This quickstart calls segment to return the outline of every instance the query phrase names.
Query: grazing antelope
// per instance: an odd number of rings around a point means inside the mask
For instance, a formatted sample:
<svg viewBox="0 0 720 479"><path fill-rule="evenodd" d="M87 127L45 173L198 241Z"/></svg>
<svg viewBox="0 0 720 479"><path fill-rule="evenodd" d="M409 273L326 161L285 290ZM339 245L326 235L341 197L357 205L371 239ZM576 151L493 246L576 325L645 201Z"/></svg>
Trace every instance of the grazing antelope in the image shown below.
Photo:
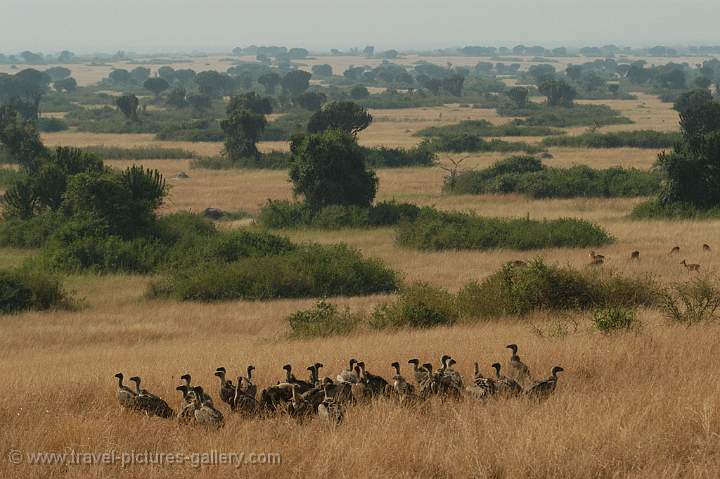
<svg viewBox="0 0 720 479"><path fill-rule="evenodd" d="M640 258L640 252L636 250L631 253L630 258L632 260L639 260Z"/></svg>
<svg viewBox="0 0 720 479"><path fill-rule="evenodd" d="M707 244L703 244L703 251L708 252L712 251L711 250L711 247Z"/></svg>
<svg viewBox="0 0 720 479"><path fill-rule="evenodd" d="M669 253L669 255L673 255L681 253L680 252L680 247L678 246L674 246Z"/></svg>
<svg viewBox="0 0 720 479"><path fill-rule="evenodd" d="M700 264L696 264L688 263L684 259L680 264L684 265L688 272L699 272L700 268Z"/></svg>
<svg viewBox="0 0 720 479"><path fill-rule="evenodd" d="M604 255L596 254L595 251L590 251L589 256L592 262L593 261L600 260L602 263L605 259L605 257Z"/></svg>

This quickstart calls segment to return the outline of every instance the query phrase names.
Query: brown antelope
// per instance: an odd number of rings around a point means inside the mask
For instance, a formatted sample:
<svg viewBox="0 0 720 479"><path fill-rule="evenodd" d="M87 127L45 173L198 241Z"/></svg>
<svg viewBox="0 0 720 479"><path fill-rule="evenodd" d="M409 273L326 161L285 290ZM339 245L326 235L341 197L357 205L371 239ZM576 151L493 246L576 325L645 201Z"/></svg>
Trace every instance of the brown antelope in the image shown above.
<svg viewBox="0 0 720 479"><path fill-rule="evenodd" d="M708 252L712 251L711 250L711 247L707 244L703 244L703 251Z"/></svg>
<svg viewBox="0 0 720 479"><path fill-rule="evenodd" d="M699 272L700 268L700 264L690 264L686 263L686 260L684 260L680 264L684 265L688 272L693 272L691 271Z"/></svg>
<svg viewBox="0 0 720 479"><path fill-rule="evenodd" d="M679 254L680 250L680 247L678 246L674 246L669 253L669 255L672 255Z"/></svg>
<svg viewBox="0 0 720 479"><path fill-rule="evenodd" d="M640 258L640 252L636 250L632 252L630 258L632 260L639 260Z"/></svg>

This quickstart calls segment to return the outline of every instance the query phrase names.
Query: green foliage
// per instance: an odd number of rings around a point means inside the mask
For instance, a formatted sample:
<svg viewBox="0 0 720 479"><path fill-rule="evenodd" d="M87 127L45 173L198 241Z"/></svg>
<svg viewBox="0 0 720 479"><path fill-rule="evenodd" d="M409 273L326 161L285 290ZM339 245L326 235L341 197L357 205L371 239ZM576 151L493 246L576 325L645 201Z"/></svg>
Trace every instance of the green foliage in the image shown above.
<svg viewBox="0 0 720 479"><path fill-rule="evenodd" d="M369 206L375 197L378 181L374 172L367 169L365 152L357 143L355 137L337 130L329 130L319 133L306 135L302 140L291 145L292 153L289 172L289 176L293 184L293 192L304 197L306 203L315 211L329 205L346 205Z"/></svg>
<svg viewBox="0 0 720 479"><path fill-rule="evenodd" d="M202 158L195 160L190 163L191 168L198 169L223 170L224 169L271 169L276 170L288 168L290 160L290 154L278 151L274 151L266 153L260 153L254 157L243 157L235 160L225 157L214 157Z"/></svg>
<svg viewBox="0 0 720 479"><path fill-rule="evenodd" d="M170 84L165 79L157 77L153 77L145 80L143 84L144 88L148 90L158 97L165 91L170 88Z"/></svg>
<svg viewBox="0 0 720 479"><path fill-rule="evenodd" d="M457 124L435 127L428 127L417 132L416 135L425 137L465 134L482 137L493 136L497 137L504 136L542 136L559 135L563 134L562 130L541 126L522 126L511 123L504 125L494 125L486 120L464 120Z"/></svg>
<svg viewBox="0 0 720 479"><path fill-rule="evenodd" d="M156 159L190 159L197 158L197 154L191 151L179 148L169 148L149 146L144 146L128 148L99 145L81 148L84 152L106 160L133 160Z"/></svg>
<svg viewBox="0 0 720 479"><path fill-rule="evenodd" d="M435 152L421 145L410 149L381 147L371 148L365 148L366 158L366 164L372 168L396 168L416 166L432 166L436 164L437 160L437 156Z"/></svg>
<svg viewBox="0 0 720 479"><path fill-rule="evenodd" d="M630 124L632 121L606 105L575 104L571 107L542 105L529 103L524 109L515 108L514 105L502 104L497 109L498 113L504 116L518 116L526 118L513 121L513 123L520 126L542 126L560 128L576 127L583 126L596 127L619 124Z"/></svg>
<svg viewBox="0 0 720 479"><path fill-rule="evenodd" d="M605 133L587 132L580 135L545 138L542 143L544 146L567 147L600 148L646 148L650 149L663 148L668 148L673 146L682 139L680 134L673 132L661 132L649 130L642 130L638 131L610 132Z"/></svg>
<svg viewBox="0 0 720 479"><path fill-rule="evenodd" d="M118 109L122 112L126 119L133 121L138 121L138 116L137 112L139 105L139 101L137 97L133 94L123 95L117 98L115 103Z"/></svg>
<svg viewBox="0 0 720 479"><path fill-rule="evenodd" d="M467 133L456 133L454 134L446 134L428 139L423 140L420 147L428 151L441 152L453 152L457 153L468 152L489 152L493 151L510 153L515 152L537 153L543 151L543 148L538 146L529 144L525 142L509 142L495 138L487 140L478 135Z"/></svg>
<svg viewBox="0 0 720 479"><path fill-rule="evenodd" d="M255 144L258 142L267 123L264 115L247 109L236 109L230 111L227 119L221 121L221 127L225 135L225 152L229 159L233 161L237 161L243 158L255 158L260 154Z"/></svg>
<svg viewBox="0 0 720 479"><path fill-rule="evenodd" d="M362 318L358 315L352 314L348 308L341 309L337 306L327 302L321 299L313 308L306 310L300 310L290 315L286 319L291 329L291 337L296 338L305 338L347 335L356 329Z"/></svg>
<svg viewBox="0 0 720 479"><path fill-rule="evenodd" d="M424 208L416 220L400 223L397 240L401 246L423 250L485 250L499 248L523 250L557 247L580 247L599 246L612 242L613 238L600 227L585 220L570 218L538 221L526 219L487 218L463 213L447 213Z"/></svg>
<svg viewBox="0 0 720 479"><path fill-rule="evenodd" d="M321 110L312 115L307 126L309 133L318 133L332 129L339 130L347 134L356 135L361 131L367 128L372 123L372 116L361 106L353 102L334 102L327 105Z"/></svg>
<svg viewBox="0 0 720 479"><path fill-rule="evenodd" d="M171 272L165 279L152 285L151 294L155 296L169 296L180 300L209 301L240 299L260 300L282 298L366 295L394 291L399 283L395 273L379 260L363 259L360 253L343 245L330 246L308 245L282 255L246 258L233 263L207 263Z"/></svg>
<svg viewBox="0 0 720 479"><path fill-rule="evenodd" d="M370 327L374 329L401 328L427 328L452 325L458 321L459 315L455 297L446 290L434 287L426 283L415 283L401 289L395 302L378 306L373 312L369 320Z"/></svg>
<svg viewBox="0 0 720 479"><path fill-rule="evenodd" d="M669 320L690 326L697 323L715 321L720 319L720 290L714 282L708 278L697 278L688 282L676 284L661 291L659 295L659 301L661 310Z"/></svg>
<svg viewBox="0 0 720 479"><path fill-rule="evenodd" d="M58 132L67 130L69 127L67 123L63 120L59 118L45 117L41 117L37 124L39 131L44 132Z"/></svg>
<svg viewBox="0 0 720 479"><path fill-rule="evenodd" d="M699 208L689 203L683 202L675 202L664 204L660 201L656 199L638 204L633 210L631 214L631 218L642 220L668 219L675 220L683 220L694 219L698 220L709 219L720 219L720 207L705 209Z"/></svg>
<svg viewBox="0 0 720 479"><path fill-rule="evenodd" d="M351 205L347 206L337 205L327 206L315 212L304 203L268 200L261 210L258 216L258 223L269 228L292 228L307 227L328 229L378 227L395 225L404 220L415 220L421 209L413 204L389 202L382 202L368 208Z"/></svg>
<svg viewBox="0 0 720 479"><path fill-rule="evenodd" d="M635 310L622 307L614 306L596 310L593 314L593 321L596 329L605 334L609 334L621 331L631 331L640 328L640 323L636 316Z"/></svg>
<svg viewBox="0 0 720 479"><path fill-rule="evenodd" d="M569 168L550 168L543 165L539 159L532 157L513 157L498 161L487 169L461 172L452 179L446 179L443 191L454 194L497 194L520 193L533 198L609 197L626 197L647 196L657 193L660 187L660 177L655 173L633 169L611 168L603 170L595 170L587 166L576 166Z"/></svg>
<svg viewBox="0 0 720 479"><path fill-rule="evenodd" d="M0 223L0 245L5 246L21 248L39 248L44 246L49 237L57 230L62 223L63 219L58 213L49 211L41 214L24 219L17 217L6 219Z"/></svg>
<svg viewBox="0 0 720 479"><path fill-rule="evenodd" d="M573 102L577 96L577 91L571 86L562 80L548 79L539 84L538 89L541 94L547 97L548 106L572 106Z"/></svg>
<svg viewBox="0 0 720 479"><path fill-rule="evenodd" d="M650 306L655 303L657 286L649 279L626 278L616 274L595 270L578 271L569 267L559 267L547 265L540 259L532 261L527 267L514 267L509 264L482 281L469 283L458 294L458 304L463 318L491 318L509 315L521 316L539 310L559 311L564 310L585 310L615 307L630 308L640 306Z"/></svg>
<svg viewBox="0 0 720 479"><path fill-rule="evenodd" d="M31 171L37 167L38 160L47 153L41 141L36 125L31 121L23 119L16 109L8 105L0 106L0 144L13 162L18 163L24 170Z"/></svg>
<svg viewBox="0 0 720 479"><path fill-rule="evenodd" d="M7 168L0 168L0 188L5 189L13 184L22 178L23 173L13 169Z"/></svg>
<svg viewBox="0 0 720 479"><path fill-rule="evenodd" d="M0 270L0 313L9 314L29 310L47 310L53 308L67 308L71 306L70 298L63 288L60 280L56 277L43 272L28 270Z"/></svg>

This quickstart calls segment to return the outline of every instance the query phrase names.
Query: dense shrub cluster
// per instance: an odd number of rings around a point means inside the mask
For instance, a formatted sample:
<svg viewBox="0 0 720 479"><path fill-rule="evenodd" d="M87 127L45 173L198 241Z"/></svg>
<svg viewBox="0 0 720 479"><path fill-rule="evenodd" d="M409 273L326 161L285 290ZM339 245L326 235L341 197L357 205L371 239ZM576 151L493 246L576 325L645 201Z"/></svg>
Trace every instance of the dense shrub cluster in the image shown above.
<svg viewBox="0 0 720 479"><path fill-rule="evenodd" d="M374 329L401 328L426 328L454 324L459 320L460 316L454 296L446 290L434 287L425 283L416 283L401 289L397 298L394 302L378 306L372 313L369 319L369 326Z"/></svg>
<svg viewBox="0 0 720 479"><path fill-rule="evenodd" d="M564 131L553 128L542 126L522 126L511 123L503 125L494 125L486 120L465 120L457 124L435 127L431 127L423 129L417 132L417 135L426 137L465 134L484 137L525 136L539 136L562 135Z"/></svg>
<svg viewBox="0 0 720 479"><path fill-rule="evenodd" d="M534 260L526 267L519 268L507 265L481 282L471 282L458 293L458 305L464 317L476 318L497 317L507 315L524 315L537 310L551 310L596 309L612 307L632 307L653 305L656 299L656 285L649 279L626 278L616 274L595 270L580 271L567 267L558 267L545 264L542 260Z"/></svg>
<svg viewBox="0 0 720 479"><path fill-rule="evenodd" d="M639 204L634 208L631 214L631 218L642 220L650 220L663 219L678 220L695 219L699 220L708 219L720 219L720 207L704 209L699 208L690 203L684 202L675 202L664 204L656 198Z"/></svg>
<svg viewBox="0 0 720 479"><path fill-rule="evenodd" d="M580 135L572 136L557 136L543 139L543 146L568 147L597 148L625 148L623 147L652 149L661 148L670 148L682 139L680 133L672 132L663 132L648 130L640 130L638 131L612 132L603 133L593 132L587 132Z"/></svg>
<svg viewBox="0 0 720 479"><path fill-rule="evenodd" d="M617 124L630 124L632 121L606 105L596 105L576 104L570 107L541 105L530 103L520 108L510 104L503 104L497 109L498 113L504 116L518 116L526 118L512 122L521 126L542 126L560 128L583 126L596 127Z"/></svg>
<svg viewBox="0 0 720 479"><path fill-rule="evenodd" d="M346 335L350 333L361 323L362 319L360 315L351 313L348 307L342 309L331 303L321 300L313 308L305 310L299 310L286 318L291 329L291 337L296 338L303 338Z"/></svg>
<svg viewBox="0 0 720 479"><path fill-rule="evenodd" d="M715 321L720 319L720 289L716 283L707 278L697 278L688 282L676 284L661 291L659 295L659 301L661 309L666 317L672 321L688 325L692 325L701 322Z"/></svg>
<svg viewBox="0 0 720 479"><path fill-rule="evenodd" d="M660 187L660 178L658 174L634 169L612 168L599 171L583 165L567 168L558 168L546 167L539 159L532 157L512 157L495 163L487 169L462 172L450 180L446 180L444 191L455 194L496 194L519 193L535 198L606 197L626 197L647 196L656 194Z"/></svg>
<svg viewBox="0 0 720 479"><path fill-rule="evenodd" d="M397 275L379 260L364 259L360 253L343 245L329 246L310 245L298 247L281 255L248 257L232 262L208 262L190 267L173 270L151 286L151 296L170 297L180 300L213 301L240 299L262 300L277 298L285 298L364 295L394 291L400 283Z"/></svg>
<svg viewBox="0 0 720 479"><path fill-rule="evenodd" d="M269 228L286 228L309 227L328 229L378 227L396 225L402 220L414 220L420 212L420 208L412 204L389 202L381 202L369 207L333 205L314 211L304 203L269 200L263 207L258 216L258 222L262 225Z"/></svg>
<svg viewBox="0 0 720 479"><path fill-rule="evenodd" d="M63 288L60 280L55 276L42 272L30 270L0 270L0 313L5 314L29 310L45 310L53 308L65 308L71 306L71 300Z"/></svg>
<svg viewBox="0 0 720 479"><path fill-rule="evenodd" d="M169 148L149 146L126 148L111 146L98 145L96 146L90 146L82 148L84 152L95 155L106 160L132 160L155 159L188 159L197 158L197 154L191 151L179 148Z"/></svg>
<svg viewBox="0 0 720 479"><path fill-rule="evenodd" d="M525 219L487 218L464 213L450 213L424 208L415 221L404 221L400 223L397 240L401 246L424 250L467 250L472 249L483 250L501 248L523 250L558 247L580 247L599 246L612 242L613 238L600 227L585 220L570 218L540 221Z"/></svg>
<svg viewBox="0 0 720 479"><path fill-rule="evenodd" d="M426 139L421 143L421 147L430 151L443 152L505 152L509 153L516 152L537 153L545 150L542 147L524 142L509 142L495 138L488 140L479 135L468 133L454 133L452 134L445 134Z"/></svg>

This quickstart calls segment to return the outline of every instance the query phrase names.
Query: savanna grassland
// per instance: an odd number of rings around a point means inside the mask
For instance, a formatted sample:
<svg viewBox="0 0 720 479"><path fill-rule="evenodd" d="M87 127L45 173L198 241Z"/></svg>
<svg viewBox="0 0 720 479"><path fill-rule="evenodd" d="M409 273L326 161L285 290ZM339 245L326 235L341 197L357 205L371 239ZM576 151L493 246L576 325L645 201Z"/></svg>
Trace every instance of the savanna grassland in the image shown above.
<svg viewBox="0 0 720 479"><path fill-rule="evenodd" d="M361 328L348 336L290 340L286 316L317 303L315 299L202 303L150 299L146 292L153 277L121 274L105 275L76 274L66 277L66 286L80 301L76 310L24 313L0 317L0 373L6 389L0 408L0 476L5 477L322 477L601 477L720 477L720 327L711 321L689 327L672 323L658 309L639 309L640 328L607 336L595 330L590 313L537 312L527 316L462 322L451 327L376 332ZM122 410L115 399L115 372L142 376L144 386L176 408L181 400L175 388L186 371L216 397L215 367L226 366L233 376L253 363L260 388L282 379L282 364L290 363L304 375L306 366L320 360L327 376L335 376L351 357L362 359L372 373L392 377L391 363L417 357L436 364L441 354L452 354L463 377L471 378L475 360L487 375L492 362L509 360L508 343L516 343L534 378L547 378L553 365L563 366L556 393L541 404L520 399L481 402L429 401L416 408L400 407L386 400L347 409L344 423L333 429L315 419L301 424L285 416L248 420L237 418L221 403L227 425L219 431L196 429ZM484 216L530 217L537 220L576 217L596 222L615 238L615 243L597 250L607 258L603 268L634 277L650 276L662 286L692 278L679 260L701 264L701 274L716 278L720 269L720 221L636 221L628 216L642 198L585 198L536 200L519 195L448 195L441 192L446 171L437 167L380 169L378 200L396 200L451 211L471 211ZM333 230L297 229L279 232L297 242L346 243L398 270L407 282L422 281L455 292L471 280L482 280L510 261L543 257L546 263L588 269L588 250L568 249L419 252L396 245L394 228ZM190 160L111 160L106 163L119 168L135 163L160 170L172 188L161 212L217 208L256 215L267 199L292 199L292 189L285 170L191 170ZM40 466L8 462L9 452L65 452L146 451L190 454L208 452L281 453L282 464L189 466L107 465ZM374 123L358 137L363 146L413 146L423 139L413 134L424 128L482 119L497 125L509 121L492 110L451 104L440 107L373 110ZM651 169L660 150L627 148L599 149L552 147L546 164L564 168L578 165ZM219 154L222 143L159 141L151 134L99 134L71 131L43 134L46 145L178 147L206 156ZM678 113L654 96L639 93L634 100L595 100L586 102L610 105L635 123L598 128L599 132L643 129L677 131ZM508 155L500 153L440 153L441 166L463 157L462 169L484 168ZM328 300L364 313L393 299L391 294ZM72 68L79 83L91 84L107 76L110 66ZM0 267L18 266L35 251L0 248ZM351 65L352 58L328 57L307 62L330 63L339 71ZM434 62L476 63L478 58L432 58ZM244 228L252 219L222 222L220 228ZM286 142L261 143L262 151L287 149ZM222 69L222 57L196 60ZM512 141L540 142L542 137L513 137ZM640 261L629 261L633 250L640 251ZM585 128L567 128L567 134L580 134ZM667 255L676 244L681 254ZM175 177L184 170L190 178Z"/></svg>

